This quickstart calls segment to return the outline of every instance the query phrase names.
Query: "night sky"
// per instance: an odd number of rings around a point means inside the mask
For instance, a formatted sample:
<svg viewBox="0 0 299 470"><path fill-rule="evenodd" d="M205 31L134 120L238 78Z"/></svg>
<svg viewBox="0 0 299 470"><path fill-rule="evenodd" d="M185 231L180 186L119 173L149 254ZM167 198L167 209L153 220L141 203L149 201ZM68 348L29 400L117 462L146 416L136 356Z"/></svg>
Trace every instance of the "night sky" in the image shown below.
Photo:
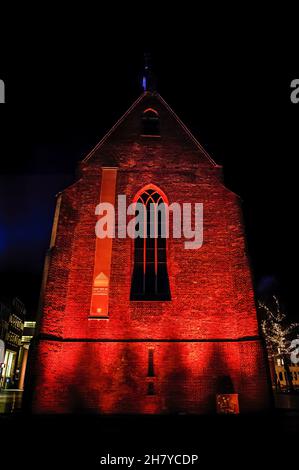
<svg viewBox="0 0 299 470"><path fill-rule="evenodd" d="M299 140L299 106L290 102L290 82L299 76L298 43L291 19L286 33L278 33L275 21L254 15L252 21L227 23L221 27L211 18L198 17L197 30L190 23L189 34L183 35L178 22L163 30L163 24L138 28L135 32L127 26L121 30L112 23L106 32L101 31L102 16L99 21L75 23L64 29L63 23L55 25L55 33L40 26L31 40L23 38L0 59L0 76L6 83L6 105L0 105L0 166L0 297L17 296L24 301L31 317L36 313L44 255L49 243L56 194L75 179L77 164L141 93L141 77L144 51L151 51L159 92L217 162L223 165L226 185L242 197L248 244L257 296L263 296L272 291L277 292L290 316L298 316L297 289L297 204ZM188 26L189 19L181 18L181 28Z"/></svg>

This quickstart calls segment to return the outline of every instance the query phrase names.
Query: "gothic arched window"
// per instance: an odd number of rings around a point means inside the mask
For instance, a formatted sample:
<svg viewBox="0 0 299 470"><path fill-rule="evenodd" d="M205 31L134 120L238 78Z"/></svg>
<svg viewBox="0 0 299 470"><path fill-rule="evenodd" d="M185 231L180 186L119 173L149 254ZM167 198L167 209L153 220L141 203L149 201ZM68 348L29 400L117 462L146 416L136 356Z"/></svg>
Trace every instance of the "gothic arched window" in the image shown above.
<svg viewBox="0 0 299 470"><path fill-rule="evenodd" d="M131 300L170 300L170 295L169 282L167 268L167 250L166 227L167 219L165 216L165 209L168 204L167 198L156 186L149 185L136 195L134 202L139 203L136 212L136 216L139 212L138 207L143 211L143 223L144 227L139 236L134 239L134 263L131 287Z"/></svg>
<svg viewBox="0 0 299 470"><path fill-rule="evenodd" d="M157 111L152 108L148 108L143 112L142 117L142 133L143 135L152 136L159 136L160 134L160 124L159 115Z"/></svg>

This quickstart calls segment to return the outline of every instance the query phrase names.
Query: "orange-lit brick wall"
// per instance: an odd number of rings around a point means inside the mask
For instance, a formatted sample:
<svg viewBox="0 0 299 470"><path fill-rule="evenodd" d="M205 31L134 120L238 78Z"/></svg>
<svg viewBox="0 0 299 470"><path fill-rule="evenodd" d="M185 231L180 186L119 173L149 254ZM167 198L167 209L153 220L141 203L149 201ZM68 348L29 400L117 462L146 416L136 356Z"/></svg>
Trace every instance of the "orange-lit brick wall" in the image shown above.
<svg viewBox="0 0 299 470"><path fill-rule="evenodd" d="M222 184L221 168L208 160L204 153L192 140L159 97L146 94L100 147L80 167L80 179L63 192L55 244L50 253L49 270L43 297L43 309L34 368L34 411L39 412L67 412L82 410L110 413L179 412L205 413L215 410L216 381L223 375L229 375L240 398L240 411L259 410L267 405L267 384L263 353L259 339L251 277L246 250L239 198ZM202 202L204 207L204 244L199 250L185 250L184 239L169 239L168 244L168 267L171 295L171 302L130 302L130 293L133 256L133 242L130 238L113 240L108 319L89 319L95 255L95 208L99 201L102 167L117 167L116 195L125 193L129 204L143 186L150 183L157 185L167 195L169 202L188 203ZM161 138L149 138L140 136L140 115L146 106L151 106L159 112L161 124ZM153 347L155 377L147 378L148 349ZM148 381L154 382L155 395L147 396Z"/></svg>

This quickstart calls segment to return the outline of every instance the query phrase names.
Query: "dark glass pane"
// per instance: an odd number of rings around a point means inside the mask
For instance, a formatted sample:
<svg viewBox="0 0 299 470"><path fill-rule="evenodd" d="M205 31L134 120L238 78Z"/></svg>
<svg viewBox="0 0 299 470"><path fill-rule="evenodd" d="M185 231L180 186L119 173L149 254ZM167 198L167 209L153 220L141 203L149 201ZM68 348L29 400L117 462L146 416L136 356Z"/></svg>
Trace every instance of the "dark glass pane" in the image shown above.
<svg viewBox="0 0 299 470"><path fill-rule="evenodd" d="M160 195L156 192L152 194L152 197L155 203L160 199Z"/></svg>
<svg viewBox="0 0 299 470"><path fill-rule="evenodd" d="M162 248L158 248L157 257L158 263L162 263L162 262L166 263L166 249Z"/></svg>
<svg viewBox="0 0 299 470"><path fill-rule="evenodd" d="M142 131L144 135L158 135L160 134L160 130L159 119L156 114L148 112L143 115L142 120L142 125L143 129Z"/></svg>
<svg viewBox="0 0 299 470"><path fill-rule="evenodd" d="M154 371L154 350L152 349L149 350L148 361L148 377L153 377L155 376Z"/></svg>
<svg viewBox="0 0 299 470"><path fill-rule="evenodd" d="M157 293L162 295L166 299L165 300L170 298L169 283L167 271L167 267L165 263L160 263L159 265L158 263L157 282Z"/></svg>
<svg viewBox="0 0 299 470"><path fill-rule="evenodd" d="M135 262L138 262L143 263L144 259L144 250L142 245L142 248L135 248Z"/></svg>
<svg viewBox="0 0 299 470"><path fill-rule="evenodd" d="M143 267L143 263L135 263L132 279L131 288L131 299L135 301L136 297L140 296L144 294L144 278Z"/></svg>
<svg viewBox="0 0 299 470"><path fill-rule="evenodd" d="M151 201L147 204L146 209L147 207L147 223L152 222L155 220L155 204Z"/></svg>
<svg viewBox="0 0 299 470"><path fill-rule="evenodd" d="M166 249L166 238L158 238L157 241L157 247L161 249Z"/></svg>
<svg viewBox="0 0 299 470"><path fill-rule="evenodd" d="M152 382L148 382L147 395L151 395L149 396L155 395L155 390L154 383Z"/></svg>
<svg viewBox="0 0 299 470"><path fill-rule="evenodd" d="M149 234L146 240L146 248L149 249L154 249L155 245L155 238L151 238Z"/></svg>
<svg viewBox="0 0 299 470"><path fill-rule="evenodd" d="M144 238L138 237L136 238L135 239L135 251L136 249L140 249L142 248L143 250L144 242Z"/></svg>
<svg viewBox="0 0 299 470"><path fill-rule="evenodd" d="M149 262L154 262L155 260L155 249L153 248L151 248L146 250L146 260L147 264Z"/></svg>
<svg viewBox="0 0 299 470"><path fill-rule="evenodd" d="M148 263L146 264L145 283L145 294L150 298L155 295L156 287L156 282L155 267L154 263Z"/></svg>

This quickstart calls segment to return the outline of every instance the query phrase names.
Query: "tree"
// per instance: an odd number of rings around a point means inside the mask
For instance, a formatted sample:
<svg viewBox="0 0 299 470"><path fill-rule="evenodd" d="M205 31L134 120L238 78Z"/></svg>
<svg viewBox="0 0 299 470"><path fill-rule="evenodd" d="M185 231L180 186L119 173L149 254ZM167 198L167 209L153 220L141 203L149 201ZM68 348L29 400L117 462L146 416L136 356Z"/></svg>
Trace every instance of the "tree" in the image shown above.
<svg viewBox="0 0 299 470"><path fill-rule="evenodd" d="M264 315L264 317L261 322L261 327L263 335L265 339L268 355L269 358L282 360L286 371L287 378L287 382L289 389L292 389L292 381L289 366L289 356L292 350L291 345L291 341L293 338L294 331L299 327L299 323L288 323L286 314L282 311L277 297L273 296L273 305L270 307L263 302L259 301L259 306Z"/></svg>

